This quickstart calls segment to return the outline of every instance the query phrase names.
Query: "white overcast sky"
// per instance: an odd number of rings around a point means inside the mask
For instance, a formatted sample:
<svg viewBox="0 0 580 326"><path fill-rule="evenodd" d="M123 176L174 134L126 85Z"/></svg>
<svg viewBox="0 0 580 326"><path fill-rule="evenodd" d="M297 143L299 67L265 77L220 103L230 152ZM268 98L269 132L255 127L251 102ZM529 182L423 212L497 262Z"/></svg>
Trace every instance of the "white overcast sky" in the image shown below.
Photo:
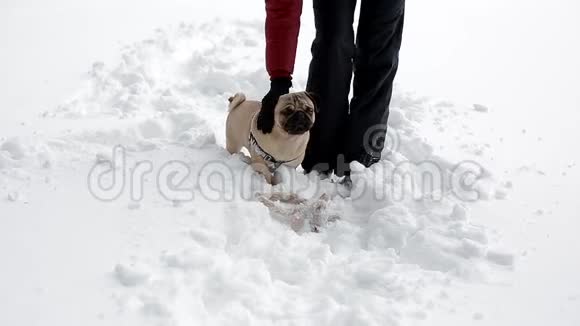
<svg viewBox="0 0 580 326"><path fill-rule="evenodd" d="M483 103L505 114L506 120L519 120L530 128L543 128L547 120L558 119L558 129L574 131L580 120L580 63L580 5L574 0L537 1L533 0L437 0L407 0L405 35L398 80L404 87L426 95L438 96L462 101ZM78 88L80 78L95 60L110 62L117 56L120 45L140 40L150 35L153 29L182 21L190 22L202 17L238 17L242 19L260 19L264 18L263 1L215 0L210 1L188 0L54 0L49 2L38 0L0 0L0 113L2 117L0 127L7 128L9 124L28 119L31 115L53 107L71 95ZM312 19L311 0L305 0L303 19Z"/></svg>

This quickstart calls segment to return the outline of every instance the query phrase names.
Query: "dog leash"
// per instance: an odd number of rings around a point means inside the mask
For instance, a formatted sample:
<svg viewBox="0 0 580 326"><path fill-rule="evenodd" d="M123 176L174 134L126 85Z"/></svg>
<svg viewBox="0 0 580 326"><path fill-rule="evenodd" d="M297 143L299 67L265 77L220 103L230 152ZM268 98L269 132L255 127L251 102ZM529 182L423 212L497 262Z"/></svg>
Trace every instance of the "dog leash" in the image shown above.
<svg viewBox="0 0 580 326"><path fill-rule="evenodd" d="M261 157L265 160L270 171L273 172L277 170L281 165L291 162L299 158L297 157L290 160L278 160L273 156L263 149L259 144L257 140L250 130L249 139L249 143L253 150Z"/></svg>

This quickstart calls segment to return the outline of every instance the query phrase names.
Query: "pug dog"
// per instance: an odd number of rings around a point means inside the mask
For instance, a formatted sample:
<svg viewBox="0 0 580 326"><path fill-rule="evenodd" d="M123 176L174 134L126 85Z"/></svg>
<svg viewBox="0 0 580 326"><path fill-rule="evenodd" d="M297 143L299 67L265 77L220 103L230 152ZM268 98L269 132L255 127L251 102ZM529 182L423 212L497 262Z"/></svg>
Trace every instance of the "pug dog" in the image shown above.
<svg viewBox="0 0 580 326"><path fill-rule="evenodd" d="M313 96L307 92L294 92L280 97L275 107L274 116L274 126L271 133L265 134L257 128L257 116L261 106L260 101L246 100L244 93L238 93L229 98L229 111L226 122L226 149L232 154L240 152L243 146L250 152L250 162L255 171L263 175L268 183L275 184L280 181L275 171L282 165L295 168L302 163L310 135L310 130L315 122L315 104Z"/></svg>

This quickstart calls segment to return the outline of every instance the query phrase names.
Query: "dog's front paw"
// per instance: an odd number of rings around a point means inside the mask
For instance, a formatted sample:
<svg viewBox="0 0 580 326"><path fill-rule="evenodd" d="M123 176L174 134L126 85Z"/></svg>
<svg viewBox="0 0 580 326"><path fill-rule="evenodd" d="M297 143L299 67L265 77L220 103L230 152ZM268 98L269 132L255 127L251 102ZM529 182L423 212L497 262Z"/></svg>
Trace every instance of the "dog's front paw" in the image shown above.
<svg viewBox="0 0 580 326"><path fill-rule="evenodd" d="M273 173L271 179L271 184L273 185L277 185L283 182L283 180L282 175L278 172L277 171Z"/></svg>
<svg viewBox="0 0 580 326"><path fill-rule="evenodd" d="M242 152L237 152L239 153L234 153L233 156L237 158L241 161L247 164L251 164L251 157L248 156Z"/></svg>
<svg viewBox="0 0 580 326"><path fill-rule="evenodd" d="M242 154L242 156L240 158L241 161L247 164L251 164L252 162L251 163L251 158L248 156L244 154Z"/></svg>

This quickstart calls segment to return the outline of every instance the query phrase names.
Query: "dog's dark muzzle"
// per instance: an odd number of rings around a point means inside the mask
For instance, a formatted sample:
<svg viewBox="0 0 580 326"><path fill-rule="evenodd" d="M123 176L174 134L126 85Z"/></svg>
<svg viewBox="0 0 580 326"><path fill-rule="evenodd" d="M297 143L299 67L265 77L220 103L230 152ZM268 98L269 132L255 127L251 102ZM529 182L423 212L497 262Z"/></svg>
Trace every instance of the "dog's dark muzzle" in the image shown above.
<svg viewBox="0 0 580 326"><path fill-rule="evenodd" d="M287 119L284 127L289 134L293 134L295 135L304 133L308 131L312 128L313 124L311 117L303 111L298 111L291 114Z"/></svg>

